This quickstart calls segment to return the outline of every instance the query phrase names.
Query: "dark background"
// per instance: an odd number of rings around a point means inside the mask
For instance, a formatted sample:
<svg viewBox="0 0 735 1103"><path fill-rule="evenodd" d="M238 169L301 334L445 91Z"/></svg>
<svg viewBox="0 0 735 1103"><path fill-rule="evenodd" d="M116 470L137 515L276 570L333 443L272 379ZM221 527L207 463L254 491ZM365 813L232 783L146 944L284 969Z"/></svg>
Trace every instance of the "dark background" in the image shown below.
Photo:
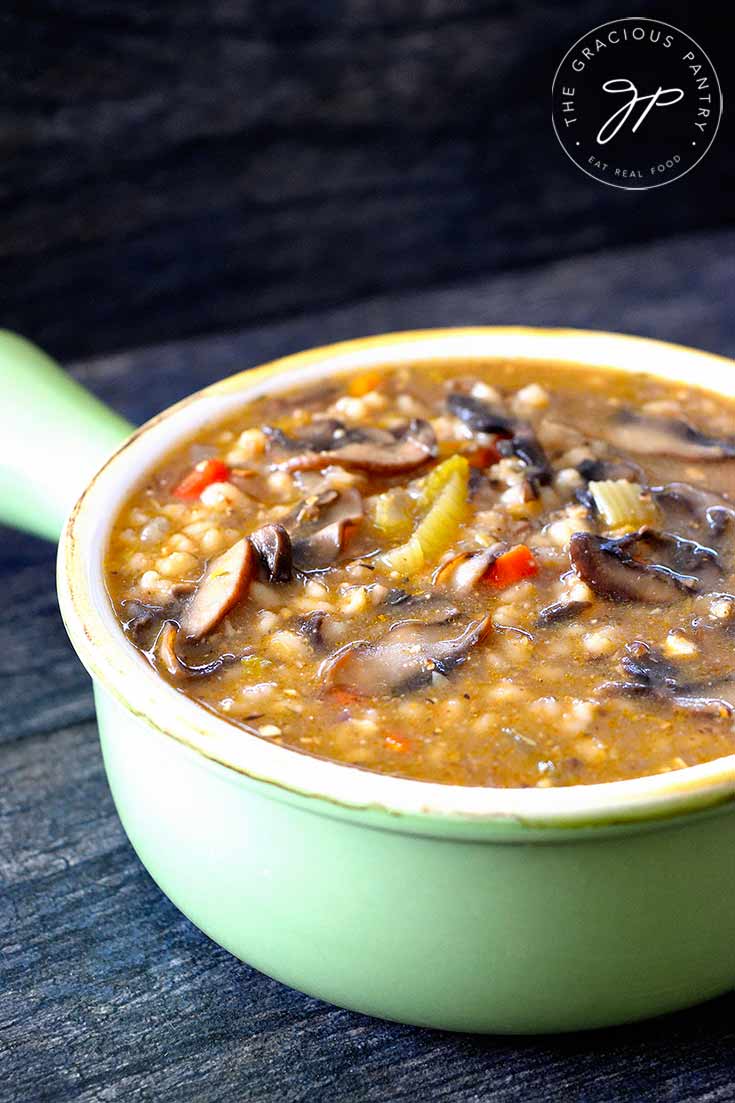
<svg viewBox="0 0 735 1103"><path fill-rule="evenodd" d="M604 254L611 247L733 224L735 171L727 125L701 165L673 186L636 194L602 186L576 170L559 148L550 123L550 87L555 68L576 37L617 16L638 14L670 21L700 40L727 85L733 49L726 31L726 4L651 1L641 6L607 0L568 3L545 0L267 0L6 0L0 18L0 323L21 330L61 357L72 358L280 318L373 295L514 270L582 253ZM514 309L491 321L524 321L524 303Z"/></svg>
<svg viewBox="0 0 735 1103"><path fill-rule="evenodd" d="M703 162L683 179L656 191L629 193L602 186L575 169L556 142L550 120L551 76L570 44L597 23L638 12L620 4L482 0L200 0L13 0L0 9L0 323L21 330L67 362L76 378L137 423L224 374L298 349L369 332L429 325L504 323L587 326L648 334L735 355L732 129L728 112L732 50L724 4L647 3L640 14L673 22L710 52L725 90L725 115L716 142ZM291 991L233 959L189 923L152 883L123 834L105 779L88 679L66 639L56 604L52 545L0 528L0 1096L11 1103L565 1103L724 1103L735 1098L735 995L647 1024L560 1038L475 1038L378 1022Z"/></svg>

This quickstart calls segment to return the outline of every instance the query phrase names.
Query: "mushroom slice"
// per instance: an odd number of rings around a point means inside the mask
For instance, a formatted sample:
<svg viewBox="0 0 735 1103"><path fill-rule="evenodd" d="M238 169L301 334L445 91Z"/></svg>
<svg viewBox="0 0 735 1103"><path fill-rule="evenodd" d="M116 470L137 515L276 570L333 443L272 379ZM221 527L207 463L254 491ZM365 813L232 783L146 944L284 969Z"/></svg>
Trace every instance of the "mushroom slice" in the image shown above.
<svg viewBox="0 0 735 1103"><path fill-rule="evenodd" d="M620 665L630 680L619 682L608 682L599 687L600 691L607 694L614 693L630 696L648 696L671 699L680 690L677 667L665 658L659 652L643 641L636 640L626 646Z"/></svg>
<svg viewBox="0 0 735 1103"><path fill-rule="evenodd" d="M663 658L659 652L642 641L634 641L626 647L621 666L631 680L620 682L608 682L599 687L600 692L610 694L624 694L628 696L646 696L668 701L675 706L719 718L729 717L735 710L735 678L731 675L690 682L682 681L681 672L673 663Z"/></svg>
<svg viewBox="0 0 735 1103"><path fill-rule="evenodd" d="M684 578L662 566L646 564L635 560L626 549L625 538L609 539L579 531L571 536L569 547L571 563L578 576L597 594L614 601L639 601L652 604L667 603L673 600L683 584ZM697 579L688 579L691 584L688 588L693 589Z"/></svg>
<svg viewBox="0 0 735 1103"><path fill-rule="evenodd" d="M162 665L171 678L176 681L184 679L209 676L219 670L224 666L237 660L237 656L230 653L221 655L210 662L199 666L192 666L186 663L179 655L176 647L179 630L175 621L166 621L162 627L155 642L152 652L148 652L148 656L157 664Z"/></svg>
<svg viewBox="0 0 735 1103"><path fill-rule="evenodd" d="M278 465L288 471L306 470L325 467L332 463L347 469L381 475L394 475L411 471L423 465L436 455L436 439L432 428L427 421L416 419L392 432L379 429L350 430L333 448L320 451L308 450Z"/></svg>
<svg viewBox="0 0 735 1103"><path fill-rule="evenodd" d="M257 554L267 581L273 583L282 583L291 581L293 565L291 539L286 529L280 524L267 524L250 535L250 540Z"/></svg>
<svg viewBox="0 0 735 1103"><path fill-rule="evenodd" d="M730 717L735 711L735 680L731 679L706 687L688 687L690 692L674 696L673 703L679 707L716 718L723 719ZM719 696L711 696L703 694L705 689L716 692Z"/></svg>
<svg viewBox="0 0 735 1103"><path fill-rule="evenodd" d="M318 674L331 685L345 685L364 695L399 694L413 690L430 683L435 673L445 675L465 661L472 649L485 639L492 629L491 616L486 616L482 620L469 623L458 635L449 635L447 625L412 622L398 623L377 642L370 644L363 641L342 648L323 663Z"/></svg>
<svg viewBox="0 0 735 1103"><path fill-rule="evenodd" d="M291 534L298 528L308 525L319 520L327 506L333 505L339 498L341 492L331 487L326 487L306 496L283 520L284 525Z"/></svg>
<svg viewBox="0 0 735 1103"><path fill-rule="evenodd" d="M656 557L656 562L649 565L654 569L670 572L683 589L694 590L713 585L720 582L723 572L718 553L712 548L670 532L660 532L643 526L637 533L629 534L622 538L622 543L636 547Z"/></svg>
<svg viewBox="0 0 735 1103"><path fill-rule="evenodd" d="M345 442L350 432L343 423L336 419L328 418L318 418L288 434L284 430L267 426L263 428L271 445L276 445L288 451L303 451L307 449L314 452L320 452L332 450L341 446Z"/></svg>
<svg viewBox="0 0 735 1103"><path fill-rule="evenodd" d="M488 548L476 551L465 551L454 556L438 568L432 580L434 584L445 585L459 593L466 593L474 589L500 555L507 550L507 544L497 543Z"/></svg>
<svg viewBox="0 0 735 1103"><path fill-rule="evenodd" d="M660 653L642 641L635 641L625 647L625 652L620 661L623 670L637 683L656 689L670 690L677 688L677 667L671 662L663 658Z"/></svg>
<svg viewBox="0 0 735 1103"><path fill-rule="evenodd" d="M133 639L137 646L141 646L160 625L166 614L166 606L157 604L149 604L136 600L123 600L121 604L121 612L125 617L123 624L124 631Z"/></svg>
<svg viewBox="0 0 735 1103"><path fill-rule="evenodd" d="M615 416L605 435L607 440L621 450L644 455L660 455L689 460L712 461L735 457L735 439L717 439L708 436L684 420L657 417L638 413L631 410L624 410Z"/></svg>
<svg viewBox="0 0 735 1103"><path fill-rule="evenodd" d="M491 489L491 485L485 470L472 466L469 475L469 482L468 489L470 500L476 500L483 492L487 493ZM493 465L491 460L489 466Z"/></svg>
<svg viewBox="0 0 735 1103"><path fill-rule="evenodd" d="M322 570L334 564L346 545L352 533L362 520L364 513L363 499L355 488L347 488L341 492L329 491L309 502L302 503L295 515L297 522L291 533L293 563L301 571Z"/></svg>
<svg viewBox="0 0 735 1103"><path fill-rule="evenodd" d="M400 623L446 624L459 616L459 609L442 595L433 591L421 594L409 593L400 589L392 589L383 599L380 608L388 610L386 615L390 616L393 610L399 615L393 622L392 627Z"/></svg>
<svg viewBox="0 0 735 1103"><path fill-rule="evenodd" d="M194 593L184 609L180 621L181 630L188 640L198 640L206 636L247 593L257 566L257 557L254 547L248 538L244 538L210 562Z"/></svg>
<svg viewBox="0 0 735 1103"><path fill-rule="evenodd" d="M577 465L576 469L586 482L625 480L643 485L645 484L642 468L638 465L629 461L619 460L585 459Z"/></svg>
<svg viewBox="0 0 735 1103"><path fill-rule="evenodd" d="M672 506L698 520L704 520L714 536L721 536L728 524L735 522L735 505L719 495L684 482L675 482L651 488L651 495L667 509Z"/></svg>
<svg viewBox="0 0 735 1103"><path fill-rule="evenodd" d="M549 625L570 619L589 608L593 602L589 601L569 599L571 600L560 600L540 610L536 622L538 627L545 627Z"/></svg>
<svg viewBox="0 0 735 1103"><path fill-rule="evenodd" d="M414 608L418 616L399 617L392 622L389 630L393 631L400 627L404 627L408 625L429 626L447 625L456 621L460 614L458 609L449 603L439 601L428 600L419 607Z"/></svg>
<svg viewBox="0 0 735 1103"><path fill-rule="evenodd" d="M154 646L154 654L157 661L162 664L167 673L173 678L180 677L183 672L175 647L178 633L178 628L175 622L166 620L159 633Z"/></svg>
<svg viewBox="0 0 735 1103"><path fill-rule="evenodd" d="M401 588L391 588L388 592L381 605L395 607L411 601L414 596Z"/></svg>
<svg viewBox="0 0 735 1103"><path fill-rule="evenodd" d="M315 652L323 652L327 649L323 634L323 630L324 622L327 617L327 613L322 610L315 610L299 618L296 623L298 631L308 640Z"/></svg>
<svg viewBox="0 0 735 1103"><path fill-rule="evenodd" d="M446 401L447 407L451 413L462 421L473 433L502 434L510 434L514 432L515 426L514 420L505 414L481 400L461 392L451 392L448 396Z"/></svg>
<svg viewBox="0 0 735 1103"><path fill-rule="evenodd" d="M534 497L538 496L537 485L547 485L551 480L553 471L548 458L530 426L524 424L516 427L511 438L507 440L501 440L498 444L498 449L503 456L517 456L528 469L528 479L534 491Z"/></svg>

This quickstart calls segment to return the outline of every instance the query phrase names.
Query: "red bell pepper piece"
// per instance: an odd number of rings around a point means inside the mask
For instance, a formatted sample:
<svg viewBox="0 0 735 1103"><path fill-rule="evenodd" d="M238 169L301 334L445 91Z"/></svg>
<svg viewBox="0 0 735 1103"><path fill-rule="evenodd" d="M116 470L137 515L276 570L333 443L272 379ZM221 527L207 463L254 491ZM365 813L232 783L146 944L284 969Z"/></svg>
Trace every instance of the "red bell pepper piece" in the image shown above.
<svg viewBox="0 0 735 1103"><path fill-rule="evenodd" d="M230 475L230 469L224 462L218 459L207 459L201 461L190 471L173 491L174 496L183 500L192 500L198 498L204 489L213 483L227 481Z"/></svg>

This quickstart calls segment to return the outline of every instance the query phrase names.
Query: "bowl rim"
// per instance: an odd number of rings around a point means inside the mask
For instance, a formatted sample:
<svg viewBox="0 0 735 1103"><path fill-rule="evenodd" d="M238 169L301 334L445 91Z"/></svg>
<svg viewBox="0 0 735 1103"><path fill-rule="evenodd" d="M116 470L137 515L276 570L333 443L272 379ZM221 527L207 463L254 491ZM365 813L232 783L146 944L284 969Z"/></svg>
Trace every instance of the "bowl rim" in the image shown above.
<svg viewBox="0 0 735 1103"><path fill-rule="evenodd" d="M371 772L360 767L313 756L244 732L163 681L123 634L103 585L103 558L110 529L121 504L152 466L179 440L251 399L305 381L401 361L502 358L572 363L583 369L611 368L671 377L735 398L735 361L714 354L647 338L602 331L491 326L404 331L344 341L295 353L222 379L164 410L135 431L109 458L86 487L69 516L59 546L57 581L61 614L76 652L93 678L128 710L176 742L225 767L231 774L266 786L271 795L305 798L323 810L374 811L386 815L394 827L418 821L439 831L462 822L492 828L503 822L535 829L556 829L658 821L735 799L735 754L679 770L627 780L566 787L501 789L441 784Z"/></svg>

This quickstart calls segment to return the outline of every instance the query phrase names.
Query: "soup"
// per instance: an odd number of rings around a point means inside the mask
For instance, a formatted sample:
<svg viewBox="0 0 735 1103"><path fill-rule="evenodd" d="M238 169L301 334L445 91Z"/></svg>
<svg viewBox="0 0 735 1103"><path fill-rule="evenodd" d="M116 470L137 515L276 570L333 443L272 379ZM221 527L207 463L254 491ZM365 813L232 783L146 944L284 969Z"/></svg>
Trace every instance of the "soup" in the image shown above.
<svg viewBox="0 0 735 1103"><path fill-rule="evenodd" d="M385 773L460 785L515 787L590 784L674 770L734 752L735 691L735 403L707 392L644 375L523 362L475 361L393 367L329 380L256 399L181 445L141 482L116 519L107 554L106 579L112 601L129 640L175 688L241 728L297 750Z"/></svg>

